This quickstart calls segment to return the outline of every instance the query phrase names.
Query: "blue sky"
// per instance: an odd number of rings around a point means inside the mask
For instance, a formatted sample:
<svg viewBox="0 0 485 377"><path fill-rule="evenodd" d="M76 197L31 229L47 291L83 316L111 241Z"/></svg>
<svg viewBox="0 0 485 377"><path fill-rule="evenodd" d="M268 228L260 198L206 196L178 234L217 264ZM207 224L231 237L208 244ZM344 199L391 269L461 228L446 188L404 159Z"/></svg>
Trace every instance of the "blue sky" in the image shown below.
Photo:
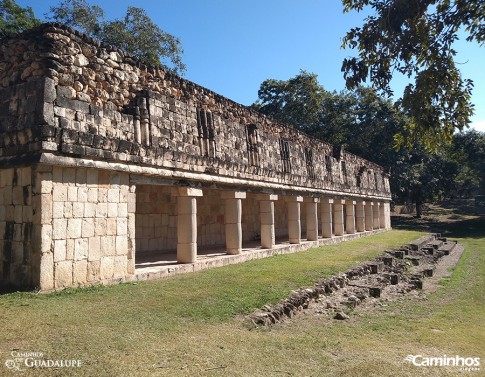
<svg viewBox="0 0 485 377"><path fill-rule="evenodd" d="M186 78L244 105L249 105L257 99L257 92L262 81L269 78L286 80L296 75L302 69L318 74L320 83L328 90L342 90L344 86L343 76L340 70L342 61L346 57L356 53L351 50L340 49L341 39L351 27L360 26L365 15L357 13L343 14L340 0L139 0L96 1L88 1L101 6L109 19L123 17L129 5L145 8L153 21L166 31L180 38L184 49L183 61L187 66ZM473 127L485 132L485 46L480 48L477 43L468 43L463 40L456 44L460 66L464 78L471 78L475 84L472 101L475 105L475 114L472 119ZM52 0L34 1L16 0L22 6L32 6L37 17L42 19L51 6L60 2ZM407 82L402 77L393 81L394 94L399 95Z"/></svg>

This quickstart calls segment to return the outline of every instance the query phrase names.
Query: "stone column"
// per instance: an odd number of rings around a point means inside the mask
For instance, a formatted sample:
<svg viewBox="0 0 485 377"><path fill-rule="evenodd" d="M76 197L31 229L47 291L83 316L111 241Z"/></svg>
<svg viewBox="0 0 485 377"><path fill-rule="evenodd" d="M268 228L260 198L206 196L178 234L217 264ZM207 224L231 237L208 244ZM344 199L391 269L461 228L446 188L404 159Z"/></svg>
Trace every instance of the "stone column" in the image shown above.
<svg viewBox="0 0 485 377"><path fill-rule="evenodd" d="M373 209L373 229L378 229L380 228L379 215L379 209L380 203L378 202L374 202Z"/></svg>
<svg viewBox="0 0 485 377"><path fill-rule="evenodd" d="M241 199L246 199L246 192L238 191L226 191L222 193L222 199L224 199L225 207L225 214L224 218L225 224L225 229L226 247L228 254L240 254L242 247L242 227L241 223L242 209Z"/></svg>
<svg viewBox="0 0 485 377"><path fill-rule="evenodd" d="M274 215L274 201L278 200L278 195L268 194L260 194L258 198L260 202L260 208L261 230L261 247L267 249L272 249L275 244L275 238Z"/></svg>
<svg viewBox="0 0 485 377"><path fill-rule="evenodd" d="M373 207L374 203L370 201L366 201L365 204L365 229L366 231L370 231L373 230Z"/></svg>
<svg viewBox="0 0 485 377"><path fill-rule="evenodd" d="M306 212L306 225L307 231L306 237L308 241L313 241L318 240L318 218L317 203L321 200L318 198L306 198L305 208Z"/></svg>
<svg viewBox="0 0 485 377"><path fill-rule="evenodd" d="M332 233L333 229L332 224L332 205L334 201L333 199L324 196L321 200L321 212L322 234L322 238L332 238Z"/></svg>
<svg viewBox="0 0 485 377"><path fill-rule="evenodd" d="M391 213L390 202L386 202L384 203L385 221L385 229L391 229Z"/></svg>
<svg viewBox="0 0 485 377"><path fill-rule="evenodd" d="M177 201L177 263L192 263L196 261L197 253L197 198L203 195L202 190L200 189L188 187L180 187L177 192L178 196Z"/></svg>
<svg viewBox="0 0 485 377"><path fill-rule="evenodd" d="M346 211L345 228L347 234L354 234L356 229L355 222L355 207L356 201L350 200L346 200L345 203L346 207Z"/></svg>
<svg viewBox="0 0 485 377"><path fill-rule="evenodd" d="M357 201L356 204L356 231L359 232L364 232L365 230L365 216L364 212L365 202L363 201Z"/></svg>
<svg viewBox="0 0 485 377"><path fill-rule="evenodd" d="M333 209L333 218L334 232L336 236L342 236L344 233L344 225L343 206L345 202L345 200L340 199L336 199L334 200Z"/></svg>
<svg viewBox="0 0 485 377"><path fill-rule="evenodd" d="M379 216L380 228L384 229L385 227L386 229L386 224L385 207L385 203L381 202L379 206Z"/></svg>
<svg viewBox="0 0 485 377"><path fill-rule="evenodd" d="M292 196L287 198L288 218L288 226L289 240L290 244L297 244L301 243L301 230L300 207L300 203L304 201L302 196Z"/></svg>

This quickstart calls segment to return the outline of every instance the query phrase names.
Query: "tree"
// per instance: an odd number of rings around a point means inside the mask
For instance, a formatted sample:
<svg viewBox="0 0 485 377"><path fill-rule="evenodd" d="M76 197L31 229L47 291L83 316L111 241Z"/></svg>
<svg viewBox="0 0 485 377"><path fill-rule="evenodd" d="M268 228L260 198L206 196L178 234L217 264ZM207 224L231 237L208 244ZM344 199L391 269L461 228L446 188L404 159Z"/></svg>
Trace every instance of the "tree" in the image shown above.
<svg viewBox="0 0 485 377"><path fill-rule="evenodd" d="M398 203L415 203L417 215L421 216L423 203L464 194L466 186L474 177L476 184L472 191L475 192L478 184L479 168L485 166L485 138L454 135L453 144L435 153L428 152L419 143L415 143L408 148L396 148L393 142L395 133L401 130L409 120L400 107L379 95L373 88L359 87L353 91L327 92L318 82L316 75L302 71L296 76L288 80L264 80L258 93L259 98L254 106L264 113L284 123L291 125L296 121L300 130L335 145L343 145L345 149L391 170L390 183L394 201ZM460 187L456 186L460 178L463 182Z"/></svg>
<svg viewBox="0 0 485 377"><path fill-rule="evenodd" d="M395 71L415 80L407 86L399 103L410 119L404 130L396 135L397 144L410 146L419 140L428 150L436 150L439 142L450 141L455 130L463 130L467 125L473 112L473 106L470 101L473 84L471 80L462 78L454 60L456 53L452 46L458 38L458 31L463 29L467 36L467 41L475 41L481 44L485 41L485 2L480 0L343 0L344 12L354 10L361 11L367 6L373 8L376 14L366 18L363 26L351 29L343 39L343 46L358 50L359 56L345 59L342 66L347 88L352 89L369 79L373 86L388 95L393 95L390 82Z"/></svg>
<svg viewBox="0 0 485 377"><path fill-rule="evenodd" d="M485 194L485 133L474 130L468 130L470 131L454 134L452 143L447 149L447 154L450 160L455 161L460 168L454 182L454 195L461 197L471 197L480 193Z"/></svg>
<svg viewBox="0 0 485 377"><path fill-rule="evenodd" d="M48 18L77 29L88 35L119 48L155 66L163 65L179 73L185 73L185 67L181 57L183 50L179 39L159 28L150 18L144 9L135 7L128 7L127 12L124 18L105 22L103 9L95 5L91 6L84 0L63 0L60 5L49 8L51 13Z"/></svg>
<svg viewBox="0 0 485 377"><path fill-rule="evenodd" d="M0 38L27 30L40 24L40 20L36 18L31 7L22 8L13 0L2 0L0 3Z"/></svg>
<svg viewBox="0 0 485 377"><path fill-rule="evenodd" d="M319 116L323 99L330 95L318 82L316 74L311 73L301 70L299 74L288 80L281 80L269 79L264 81L260 86L258 93L258 100L251 106L254 108L278 121L292 126L302 131L307 131L319 123Z"/></svg>

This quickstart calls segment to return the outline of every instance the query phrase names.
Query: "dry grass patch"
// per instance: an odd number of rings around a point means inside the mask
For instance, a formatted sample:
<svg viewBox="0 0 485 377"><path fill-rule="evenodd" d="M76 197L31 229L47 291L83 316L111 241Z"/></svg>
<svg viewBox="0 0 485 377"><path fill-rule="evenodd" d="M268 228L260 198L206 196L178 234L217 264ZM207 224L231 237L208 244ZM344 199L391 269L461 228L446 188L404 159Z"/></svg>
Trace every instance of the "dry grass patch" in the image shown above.
<svg viewBox="0 0 485 377"><path fill-rule="evenodd" d="M289 255L274 257L163 280L117 286L70 290L56 294L40 295L29 293L17 293L0 296L0 318L8 328L0 334L0 350L4 361L12 350L39 351L52 358L74 358L83 360L83 367L77 370L26 371L22 375L145 376L337 376L380 375L407 376L416 375L416 370L402 362L402 357L415 352L454 352L470 355L480 350L485 341L479 330L484 323L483 282L485 261L484 238L465 239L466 251L459 267L451 279L425 302L399 301L390 310L354 315L349 322L324 321L320 318L302 316L301 320L277 326L269 330L247 331L240 316L266 304L279 301L293 289L312 284L317 278L343 271L360 262L372 258L384 250L404 244L420 236L420 232L400 230ZM7 372L2 362L1 373Z"/></svg>

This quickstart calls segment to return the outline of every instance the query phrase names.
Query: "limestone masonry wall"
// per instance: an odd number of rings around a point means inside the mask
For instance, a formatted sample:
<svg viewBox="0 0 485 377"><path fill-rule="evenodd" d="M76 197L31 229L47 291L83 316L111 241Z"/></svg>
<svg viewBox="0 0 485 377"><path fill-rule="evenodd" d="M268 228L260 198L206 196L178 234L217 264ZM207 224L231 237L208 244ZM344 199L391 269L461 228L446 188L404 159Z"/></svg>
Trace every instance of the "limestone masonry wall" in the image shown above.
<svg viewBox="0 0 485 377"><path fill-rule="evenodd" d="M11 281L19 281L19 285L27 285L30 283L33 254L32 241L33 215L32 190L32 172L30 167L16 169L12 168L2 170L0 174L0 246L0 284Z"/></svg>
<svg viewBox="0 0 485 377"><path fill-rule="evenodd" d="M297 245L305 238L312 242L325 238L390 229L390 198L389 177L382 167L284 125L161 68L151 67L113 47L104 45L62 25L44 24L35 29L0 42L0 286L35 287L45 290L134 279L141 263L149 270L139 276L157 276L152 271L161 265L148 259L153 253L177 252L177 264L196 263L198 250L225 248L229 255L242 253L243 243L271 250L279 241Z"/></svg>
<svg viewBox="0 0 485 377"><path fill-rule="evenodd" d="M53 172L52 197L52 250L54 261L55 289L75 285L81 285L87 282L120 278L127 275L128 261L133 253L131 249L133 237L129 234L129 228L134 231L133 216L129 216L128 210L130 195L128 175L123 173L86 169L58 168L54 167Z"/></svg>
<svg viewBox="0 0 485 377"><path fill-rule="evenodd" d="M74 31L56 24L45 24L37 29L6 41L0 46L0 95L1 101L0 130L3 136L0 142L0 156L3 162L28 158L33 160L35 152L47 151L72 156L182 169L195 172L254 180L383 196L389 197L388 177L381 167L285 126L213 92L161 69L149 67L120 51L85 37Z"/></svg>

